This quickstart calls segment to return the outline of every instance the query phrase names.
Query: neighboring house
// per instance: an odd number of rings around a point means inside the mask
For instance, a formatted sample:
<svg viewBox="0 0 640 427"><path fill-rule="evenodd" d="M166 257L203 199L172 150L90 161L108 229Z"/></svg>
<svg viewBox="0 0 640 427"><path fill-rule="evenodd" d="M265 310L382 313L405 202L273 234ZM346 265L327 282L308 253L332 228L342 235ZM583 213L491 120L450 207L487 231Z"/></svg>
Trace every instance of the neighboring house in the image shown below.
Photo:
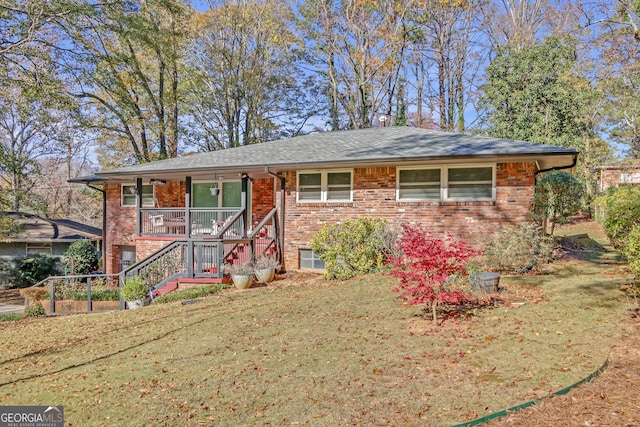
<svg viewBox="0 0 640 427"><path fill-rule="evenodd" d="M9 263L17 257L38 254L43 254L61 257L72 243L80 239L91 239L99 250L102 233L101 229L66 219L48 219L32 214L12 212L6 212L6 216L16 222L19 227L17 232L0 240L0 259Z"/></svg>
<svg viewBox="0 0 640 427"><path fill-rule="evenodd" d="M640 184L640 165L617 165L613 166L604 166L600 168L600 174L598 186L599 192L603 192L612 187L616 187L621 184Z"/></svg>
<svg viewBox="0 0 640 427"><path fill-rule="evenodd" d="M324 225L362 216L385 217L396 230L402 224L422 224L437 233L449 232L476 244L505 226L526 222L533 196L536 174L553 169L573 169L579 154L573 149L518 141L439 132L407 127L384 128L318 133L265 143L153 162L98 173L93 177L80 177L71 181L102 185L107 200L105 264L107 273L118 272L126 266L151 255L153 260L172 256L186 265L186 270L177 274L220 277L220 263L246 259L246 254L277 250L282 255L285 269L302 269L322 267L317 255L311 251L311 238Z"/></svg>

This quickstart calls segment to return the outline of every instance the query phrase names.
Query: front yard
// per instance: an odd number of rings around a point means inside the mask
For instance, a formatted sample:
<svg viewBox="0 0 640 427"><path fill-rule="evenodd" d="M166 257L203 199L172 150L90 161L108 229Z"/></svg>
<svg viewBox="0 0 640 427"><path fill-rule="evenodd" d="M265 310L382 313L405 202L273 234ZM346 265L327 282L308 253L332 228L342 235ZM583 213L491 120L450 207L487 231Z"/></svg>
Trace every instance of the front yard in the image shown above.
<svg viewBox="0 0 640 427"><path fill-rule="evenodd" d="M329 425L414 425L445 426L469 420L546 395L578 381L599 368L622 337L631 304L619 288L629 278L615 254L586 239L585 260L567 259L542 276L502 277L501 303L468 319L453 319L436 328L413 307L403 306L391 290L395 280L382 274L341 282L325 282L314 277L299 284L284 285L288 280L246 291L227 291L192 304L171 303L132 311L31 319L0 323L0 338L5 345L0 360L0 400L5 405L65 405L66 424L79 425Z"/></svg>

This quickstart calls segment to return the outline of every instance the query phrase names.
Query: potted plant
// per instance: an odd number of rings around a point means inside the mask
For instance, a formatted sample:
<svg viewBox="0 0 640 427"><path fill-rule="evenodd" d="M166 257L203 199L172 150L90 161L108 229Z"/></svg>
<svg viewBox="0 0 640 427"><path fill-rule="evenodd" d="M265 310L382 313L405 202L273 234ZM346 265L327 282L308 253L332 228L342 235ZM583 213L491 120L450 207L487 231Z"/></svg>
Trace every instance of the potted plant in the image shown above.
<svg viewBox="0 0 640 427"><path fill-rule="evenodd" d="M148 304L147 298L149 290L148 284L139 276L134 276L132 277L126 278L122 291L123 297L127 303L128 309L136 309Z"/></svg>
<svg viewBox="0 0 640 427"><path fill-rule="evenodd" d="M242 264L224 264L223 269L225 273L230 275L233 282L237 289L245 289L251 287L252 276L254 271L253 267L250 262L246 262Z"/></svg>
<svg viewBox="0 0 640 427"><path fill-rule="evenodd" d="M270 282L274 279L275 275L275 271L279 266L279 264L275 254L267 254L263 253L258 256L255 260L254 264L255 274L256 278L259 283L266 283Z"/></svg>

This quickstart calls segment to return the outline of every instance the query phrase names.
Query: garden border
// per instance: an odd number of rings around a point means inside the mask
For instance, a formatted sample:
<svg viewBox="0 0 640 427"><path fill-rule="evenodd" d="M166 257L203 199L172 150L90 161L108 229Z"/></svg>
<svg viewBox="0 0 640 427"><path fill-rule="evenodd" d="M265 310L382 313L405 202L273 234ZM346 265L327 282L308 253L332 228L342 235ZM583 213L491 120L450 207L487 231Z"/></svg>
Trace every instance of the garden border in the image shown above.
<svg viewBox="0 0 640 427"><path fill-rule="evenodd" d="M503 417L529 407L537 404L546 399L556 396L564 395L574 388L578 387L580 385L590 381L601 374L605 370L609 363L608 358L601 367L588 376L577 382L571 385L553 393L538 399L530 401L489 415L469 421L453 425L452 427L469 427L482 424L497 418Z"/></svg>

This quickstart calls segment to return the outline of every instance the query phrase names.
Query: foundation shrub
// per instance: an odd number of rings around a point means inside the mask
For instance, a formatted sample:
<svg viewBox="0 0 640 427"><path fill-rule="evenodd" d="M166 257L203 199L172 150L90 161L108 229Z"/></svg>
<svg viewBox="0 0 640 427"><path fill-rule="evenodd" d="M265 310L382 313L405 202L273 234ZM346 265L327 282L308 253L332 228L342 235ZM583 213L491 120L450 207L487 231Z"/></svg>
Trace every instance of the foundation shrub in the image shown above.
<svg viewBox="0 0 640 427"><path fill-rule="evenodd" d="M488 240L484 252L484 267L492 271L522 274L534 270L540 266L553 260L555 256L555 246L553 237L545 235L536 223L524 223L519 225L505 228Z"/></svg>
<svg viewBox="0 0 640 427"><path fill-rule="evenodd" d="M19 288L29 287L51 276L59 275L61 272L59 267L57 258L47 255L39 255L15 258L14 263L13 286Z"/></svg>
<svg viewBox="0 0 640 427"><path fill-rule="evenodd" d="M380 218L362 217L351 220L346 220L337 224L327 224L312 238L312 250L321 253L320 258L325 261L325 278L345 280L358 275L376 272L385 268L387 258L393 249L390 243L394 234L387 229L387 220Z"/></svg>
<svg viewBox="0 0 640 427"><path fill-rule="evenodd" d="M77 275L84 275L89 274L98 269L98 257L96 248L93 242L87 239L81 239L71 244L64 254L64 260L65 268L70 274Z"/></svg>
<svg viewBox="0 0 640 427"><path fill-rule="evenodd" d="M628 235L626 239L626 243L622 252L623 256L625 256L629 264L629 268L635 277L636 281L640 281L640 226L635 226Z"/></svg>
<svg viewBox="0 0 640 427"><path fill-rule="evenodd" d="M609 189L606 194L596 199L595 204L599 207L602 214L598 215L597 219L603 227L606 234L613 246L618 249L623 249L628 236L635 227L640 225L640 186L632 185L621 185L621 186Z"/></svg>
<svg viewBox="0 0 640 427"><path fill-rule="evenodd" d="M393 290L399 293L401 298L411 305L423 306L431 311L433 323L437 324L437 311L438 305L443 304L454 306L464 305L471 301L472 297L463 291L459 286L459 281L455 279L466 274L465 267L468 263L469 259L478 253L463 241L456 239L449 235L441 239L419 227L403 226L403 232L398 241L398 248L403 255L391 257L390 262L392 269L389 274L400 279L400 284Z"/></svg>
<svg viewBox="0 0 640 427"><path fill-rule="evenodd" d="M556 225L566 223L569 217L579 211L582 206L583 185L576 177L569 173L561 171L553 170L545 173L538 180L535 186L535 194L532 206L532 216L540 225L545 233L553 234ZM546 229L551 225L550 231Z"/></svg>

